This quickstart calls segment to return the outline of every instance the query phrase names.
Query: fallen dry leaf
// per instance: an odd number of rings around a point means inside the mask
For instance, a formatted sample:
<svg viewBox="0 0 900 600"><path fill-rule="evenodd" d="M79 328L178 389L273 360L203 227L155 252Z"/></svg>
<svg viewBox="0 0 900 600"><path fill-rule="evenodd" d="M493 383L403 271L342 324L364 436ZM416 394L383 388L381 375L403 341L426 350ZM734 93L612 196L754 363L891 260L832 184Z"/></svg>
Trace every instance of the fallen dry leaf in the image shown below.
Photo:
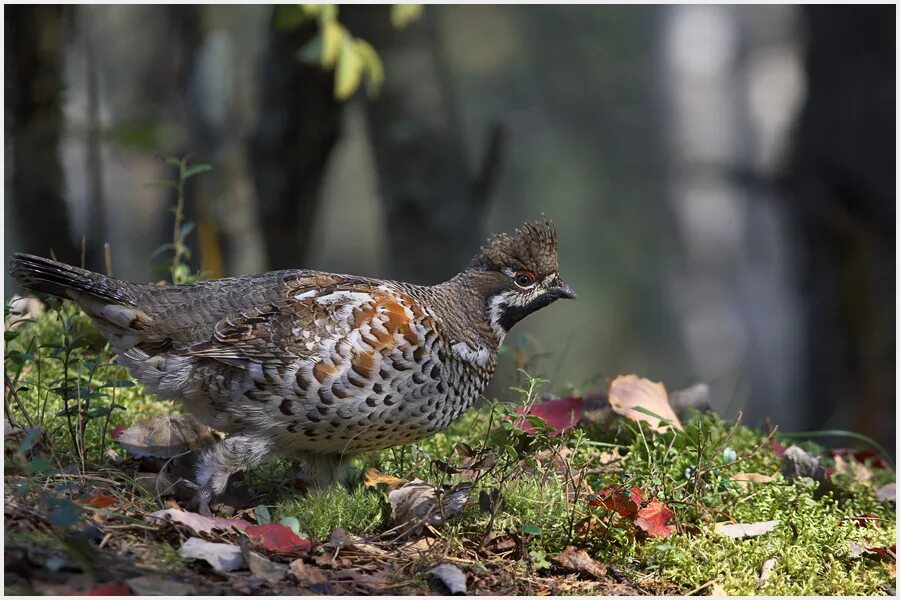
<svg viewBox="0 0 900 600"><path fill-rule="evenodd" d="M773 557L765 561L762 566L760 576L757 582L757 587L762 587L770 577L777 562L777 559Z"/></svg>
<svg viewBox="0 0 900 600"><path fill-rule="evenodd" d="M601 452L597 459L597 463L602 466L604 466L618 462L625 458L620 454L618 447L610 449L612 450L608 452Z"/></svg>
<svg viewBox="0 0 900 600"><path fill-rule="evenodd" d="M260 554L249 549L246 543L241 546L242 556L247 564L249 569L252 574L270 583L277 583L286 577L289 571L288 565L277 563Z"/></svg>
<svg viewBox="0 0 900 600"><path fill-rule="evenodd" d="M135 458L150 457L168 459L217 440L217 434L213 429L200 423L188 414L177 416L158 416L143 420L122 431L116 440Z"/></svg>
<svg viewBox="0 0 900 600"><path fill-rule="evenodd" d="M394 572L386 568L371 574L362 572L355 568L348 568L334 572L329 582L342 581L359 588L365 593L382 592L389 583ZM354 594L358 594L360 590L351 590Z"/></svg>
<svg viewBox="0 0 900 600"><path fill-rule="evenodd" d="M302 538L288 527L280 523L270 523L261 525L250 525L244 530L251 544L262 549L279 554L290 555L295 555L308 553L312 546L311 542Z"/></svg>
<svg viewBox="0 0 900 600"><path fill-rule="evenodd" d="M616 484L603 489L599 492L587 496L587 502L593 506L601 505L608 509L616 512L622 516L630 518L636 515L640 509L643 502L641 489L633 487L626 493L621 485Z"/></svg>
<svg viewBox="0 0 900 600"><path fill-rule="evenodd" d="M890 469L891 467L888 461L874 450L868 449L836 448L830 451L833 457L842 456L851 458L858 462L869 465L873 468L878 469Z"/></svg>
<svg viewBox="0 0 900 600"><path fill-rule="evenodd" d="M851 454L846 455L838 454L834 454L834 472L848 475L853 479L860 482L867 483L871 481L873 477L873 473L866 465L859 461Z"/></svg>
<svg viewBox="0 0 900 600"><path fill-rule="evenodd" d="M604 522L592 515L591 515L580 520L575 527L575 532L577 536L584 538L595 536L601 536L605 534L607 530L607 526Z"/></svg>
<svg viewBox="0 0 900 600"><path fill-rule="evenodd" d="M724 588L718 583L714 583L710 589L710 596L727 597L728 595Z"/></svg>
<svg viewBox="0 0 900 600"><path fill-rule="evenodd" d="M246 564L240 549L237 545L231 544L209 542L195 537L187 539L178 552L182 558L204 560L215 570L221 572L227 572L245 568Z"/></svg>
<svg viewBox="0 0 900 600"><path fill-rule="evenodd" d="M222 531L226 531L230 529L244 530L251 525L247 520L239 519L211 518L192 512L174 509L167 509L155 512L147 516L146 520L151 522L155 520L164 521L169 521L186 526L196 533L210 534L216 529Z"/></svg>
<svg viewBox="0 0 900 600"><path fill-rule="evenodd" d="M389 493L401 487L407 483L407 480L389 475L383 474L374 468L370 468L366 473L366 476L364 484L367 487L371 487L376 488L380 485L384 485L387 492Z"/></svg>
<svg viewBox="0 0 900 600"><path fill-rule="evenodd" d="M345 529L337 527L333 529L329 541L324 544L325 547L337 549L351 546L356 541L361 539L347 533Z"/></svg>
<svg viewBox="0 0 900 600"><path fill-rule="evenodd" d="M539 417L549 426L553 429L552 435L559 434L577 425L582 420L584 409L584 399L580 397L564 397L534 403L527 414ZM532 433L536 429L524 419L519 426L528 433ZM524 414L525 407L518 407L515 413Z"/></svg>
<svg viewBox="0 0 900 600"><path fill-rule="evenodd" d="M889 483L879 488L875 493L877 499L881 502L892 502L896 503L896 483Z"/></svg>
<svg viewBox="0 0 900 600"><path fill-rule="evenodd" d="M896 544L889 547L866 547L866 551L872 553L885 555L896 559Z"/></svg>
<svg viewBox="0 0 900 600"><path fill-rule="evenodd" d="M392 518L396 524L415 523L427 523L433 526L441 525L444 520L460 512L465 505L470 491L468 487L449 493L442 493L441 498L441 506L438 505L435 487L417 478L389 494L388 498L392 508Z"/></svg>
<svg viewBox="0 0 900 600"><path fill-rule="evenodd" d="M330 548L334 549L347 548L356 551L381 556L391 556L391 554L375 545L365 541L365 539L359 536L349 534L342 528L335 528L332 532L329 541L322 545L326 548Z"/></svg>
<svg viewBox="0 0 900 600"><path fill-rule="evenodd" d="M144 596L165 596L169 597L178 596L196 595L200 592L196 587L188 583L180 582L162 575L154 574L137 577L125 580L135 595Z"/></svg>
<svg viewBox="0 0 900 600"><path fill-rule="evenodd" d="M487 537L482 545L483 549L494 554L498 554L502 555L511 554L510 558L521 555L524 550L524 546L522 540L516 534L503 531L494 531Z"/></svg>
<svg viewBox="0 0 900 600"><path fill-rule="evenodd" d="M666 537L674 532L675 528L673 525L667 525L668 521L676 514L664 504L657 499L654 499L645 507L638 512L634 523L652 537Z"/></svg>
<svg viewBox="0 0 900 600"><path fill-rule="evenodd" d="M755 537L773 531L779 522L778 520L773 520L769 521L748 524L732 523L720 523L715 525L715 533L736 539L747 537Z"/></svg>
<svg viewBox="0 0 900 600"><path fill-rule="evenodd" d="M567 546L563 552L552 559L563 568L569 571L583 575L600 579L605 575L607 566L593 559L583 550L577 549L573 546Z"/></svg>
<svg viewBox="0 0 900 600"><path fill-rule="evenodd" d="M448 563L442 563L429 571L429 574L441 582L452 595L464 595L466 591L466 575L459 568L452 564Z"/></svg>
<svg viewBox="0 0 900 600"><path fill-rule="evenodd" d="M290 572L298 582L304 583L309 585L320 584L329 580L325 571L313 565L307 564L301 559L296 559L289 564Z"/></svg>
<svg viewBox="0 0 900 600"><path fill-rule="evenodd" d="M661 423L660 418L640 412L636 408L642 408L669 421L677 430L684 430L669 402L667 393L662 383L655 382L632 375L622 375L613 380L610 385L608 395L610 405L613 411L634 421L645 421L653 431L665 431L669 425Z"/></svg>
<svg viewBox="0 0 900 600"><path fill-rule="evenodd" d="M758 473L737 473L731 476L731 479L742 487L746 488L753 484L769 483L774 481L774 477L770 475L766 475Z"/></svg>
<svg viewBox="0 0 900 600"><path fill-rule="evenodd" d="M846 543L850 556L855 558L863 555L864 554L879 554L896 558L896 545L889 548L885 547L877 547L864 545L859 543L850 541Z"/></svg>
<svg viewBox="0 0 900 600"><path fill-rule="evenodd" d="M132 595L132 590L125 582L107 582L78 595L95 596L128 596Z"/></svg>
<svg viewBox="0 0 900 600"><path fill-rule="evenodd" d="M101 509L107 508L117 502L116 498L108 495L100 494L96 494L88 498L80 500L76 500L77 503L90 508Z"/></svg>

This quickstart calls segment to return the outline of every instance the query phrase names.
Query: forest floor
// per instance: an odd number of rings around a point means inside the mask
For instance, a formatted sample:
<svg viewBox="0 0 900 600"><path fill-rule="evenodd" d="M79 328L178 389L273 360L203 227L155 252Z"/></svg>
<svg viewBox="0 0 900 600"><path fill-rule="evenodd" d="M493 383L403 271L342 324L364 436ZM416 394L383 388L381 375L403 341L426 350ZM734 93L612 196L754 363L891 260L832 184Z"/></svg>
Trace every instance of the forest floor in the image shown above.
<svg viewBox="0 0 900 600"><path fill-rule="evenodd" d="M521 373L520 384L501 400L484 401L443 432L421 442L354 458L351 482L322 491L308 490L295 464L274 461L235 478L210 520L190 511L193 452L219 435L178 412L178 406L153 399L130 380L83 314L64 305L11 326L7 309L4 495L5 593L10 594L421 594L428 593L509 594L886 595L896 593L894 461L874 442L848 432L818 432L844 436L858 447L827 450L803 437L750 428L704 409L704 387L668 394L663 386L635 376L614 377L605 393L548 396L549 383ZM527 358L508 354L502 358L533 370Z"/></svg>

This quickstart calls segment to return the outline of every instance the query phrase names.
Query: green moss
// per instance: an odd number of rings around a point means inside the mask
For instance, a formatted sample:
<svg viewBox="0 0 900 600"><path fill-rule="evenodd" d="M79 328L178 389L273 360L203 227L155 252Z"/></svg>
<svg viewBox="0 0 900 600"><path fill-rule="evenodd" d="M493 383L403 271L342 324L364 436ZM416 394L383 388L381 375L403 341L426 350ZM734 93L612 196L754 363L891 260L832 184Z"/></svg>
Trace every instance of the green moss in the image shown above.
<svg viewBox="0 0 900 600"><path fill-rule="evenodd" d="M740 523L749 523L774 519L779 521L774 531L757 537L735 540L715 533L712 525L702 525L699 535L680 534L666 539L664 544L648 544L639 547L639 556L664 579L692 589L714 579L729 595L764 593L783 595L866 595L883 593L883 586L892 583L886 561L851 556L847 542L890 547L896 534L891 515L883 507L872 507L888 520L879 528L858 526L850 517L856 514L857 505L851 501L842 505L829 494L817 500L814 494L816 485L809 483L796 485L778 484L761 486L752 499L740 504L731 515ZM758 588L757 583L763 563L773 557L777 565L763 587Z"/></svg>
<svg viewBox="0 0 900 600"><path fill-rule="evenodd" d="M334 485L325 490L313 490L304 495L281 501L270 511L275 521L290 516L297 518L300 524L301 532L317 540L328 540L334 528L340 527L353 534L359 535L375 531L382 523L386 500L382 494L360 487L349 489L339 485Z"/></svg>
<svg viewBox="0 0 900 600"><path fill-rule="evenodd" d="M819 492L815 483L806 479L791 485L778 474L779 462L761 433L746 427L730 425L712 414L695 415L685 423L685 433L636 435L625 460L624 477L672 507L683 524L699 527L699 533L676 534L656 544L651 541L633 546L634 555L645 563L643 571L655 572L663 580L693 589L714 580L729 594L817 594L826 595L883 593L883 585L894 585L886 563L868 557L852 557L847 549L849 541L871 546L891 547L896 534L894 508L876 501L871 487L844 479L843 486ZM757 537L736 540L714 533L714 523L729 521L744 523L779 520L775 531ZM742 487L730 478L741 471L775 476L772 483ZM762 588L756 586L764 562L775 557L776 567ZM852 517L870 513L881 519L879 527L859 526ZM734 452L726 456L725 448Z"/></svg>

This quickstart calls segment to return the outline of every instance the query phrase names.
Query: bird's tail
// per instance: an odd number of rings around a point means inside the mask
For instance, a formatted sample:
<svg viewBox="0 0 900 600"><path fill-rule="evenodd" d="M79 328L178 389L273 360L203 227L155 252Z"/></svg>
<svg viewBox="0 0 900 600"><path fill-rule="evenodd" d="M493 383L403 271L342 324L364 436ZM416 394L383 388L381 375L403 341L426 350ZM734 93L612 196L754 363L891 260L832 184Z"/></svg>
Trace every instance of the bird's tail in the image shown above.
<svg viewBox="0 0 900 600"><path fill-rule="evenodd" d="M67 299L76 299L84 294L102 301L110 303L133 305L133 300L124 283L113 278L94 272L69 265L49 259L27 254L16 253L9 260L10 274L28 290Z"/></svg>

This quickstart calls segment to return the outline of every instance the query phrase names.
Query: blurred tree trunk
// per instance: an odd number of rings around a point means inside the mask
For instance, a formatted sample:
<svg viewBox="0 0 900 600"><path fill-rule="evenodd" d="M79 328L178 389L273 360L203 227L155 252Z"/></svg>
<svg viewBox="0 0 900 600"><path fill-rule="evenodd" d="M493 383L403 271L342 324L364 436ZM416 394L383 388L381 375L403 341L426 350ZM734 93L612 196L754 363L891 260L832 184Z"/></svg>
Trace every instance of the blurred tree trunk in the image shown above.
<svg viewBox="0 0 900 600"><path fill-rule="evenodd" d="M434 7L427 7L421 19L398 31L391 24L389 5L342 6L341 20L354 35L370 42L383 59L386 77L377 97L366 103L368 132L377 169L389 251L389 273L398 279L426 283L448 278L460 270L483 242L487 203L499 165L501 135L498 127L490 132L482 166L473 174L468 167L460 114L443 60L433 13Z"/></svg>
<svg viewBox="0 0 900 600"><path fill-rule="evenodd" d="M220 234L213 213L212 202L216 180L225 176L218 152L225 143L218 135L229 125L211 123L210 113L217 104L228 102L226 98L204 97L201 87L205 77L202 53L208 38L207 7L203 5L166 6L167 18L171 25L170 36L179 47L172 80L174 84L168 97L172 113L178 115L186 134L185 146L177 156L189 155L190 163L205 163L213 165L213 171L189 179L185 189L189 200L185 204L185 212L188 219L195 224L195 233L187 239L192 252L192 267L210 278L224 277L224 270Z"/></svg>
<svg viewBox="0 0 900 600"><path fill-rule="evenodd" d="M225 7L199 7L202 24L202 41L194 52L189 83L184 91L187 103L190 145L196 161L213 165L212 171L193 179L193 198L197 211L196 241L199 247L200 270L208 277L212 278L263 271L263 240L259 230L256 193L253 188L248 140L256 120L255 96L247 91L257 87L260 53L269 36L268 24L272 7L252 5Z"/></svg>
<svg viewBox="0 0 900 600"><path fill-rule="evenodd" d="M814 6L803 8L808 32L806 53L807 99L795 130L792 155L786 179L791 197L790 210L793 226L801 247L801 283L807 315L805 329L808 360L804 374L809 419L814 429L826 426L857 430L894 446L895 400L895 216L896 212L895 183L895 8L890 6ZM852 414L837 413L841 406L855 406Z"/></svg>
<svg viewBox="0 0 900 600"><path fill-rule="evenodd" d="M80 263L80 253L71 236L67 208L62 196L63 178L59 154L59 144L63 126L61 107L63 95L62 56L66 7L47 5L17 5L5 9L6 114L8 126L7 143L12 142L12 184L11 203L20 233L22 250L46 256L51 249L59 259L76 264Z"/></svg>
<svg viewBox="0 0 900 600"><path fill-rule="evenodd" d="M253 162L254 180L258 198L258 212L269 268L276 269L302 266L308 248L311 229L319 203L319 192L329 158L340 133L341 105L333 97L333 74L299 60L298 51L318 33L316 23L311 21L289 31L278 31L273 20L271 38L261 66L259 117L250 150Z"/></svg>
<svg viewBox="0 0 900 600"><path fill-rule="evenodd" d="M164 92L163 106L182 126L185 136L175 156L179 158L188 154L190 163L209 163L209 148L205 145L206 131L194 99L191 94L193 80L196 75L197 56L206 32L203 16L204 7L200 5L169 5L164 8L168 51L165 58L156 65L164 74L156 80L167 82ZM188 180L185 189L186 201L184 205L185 220L195 223L195 232L186 239L191 252L190 266L193 273L201 269L200 233L206 220L200 208L205 202L203 174ZM172 217L168 213L163 222L163 232L167 243L172 241ZM169 206L175 206L176 196L173 192ZM177 169L172 169L173 178L177 178Z"/></svg>

